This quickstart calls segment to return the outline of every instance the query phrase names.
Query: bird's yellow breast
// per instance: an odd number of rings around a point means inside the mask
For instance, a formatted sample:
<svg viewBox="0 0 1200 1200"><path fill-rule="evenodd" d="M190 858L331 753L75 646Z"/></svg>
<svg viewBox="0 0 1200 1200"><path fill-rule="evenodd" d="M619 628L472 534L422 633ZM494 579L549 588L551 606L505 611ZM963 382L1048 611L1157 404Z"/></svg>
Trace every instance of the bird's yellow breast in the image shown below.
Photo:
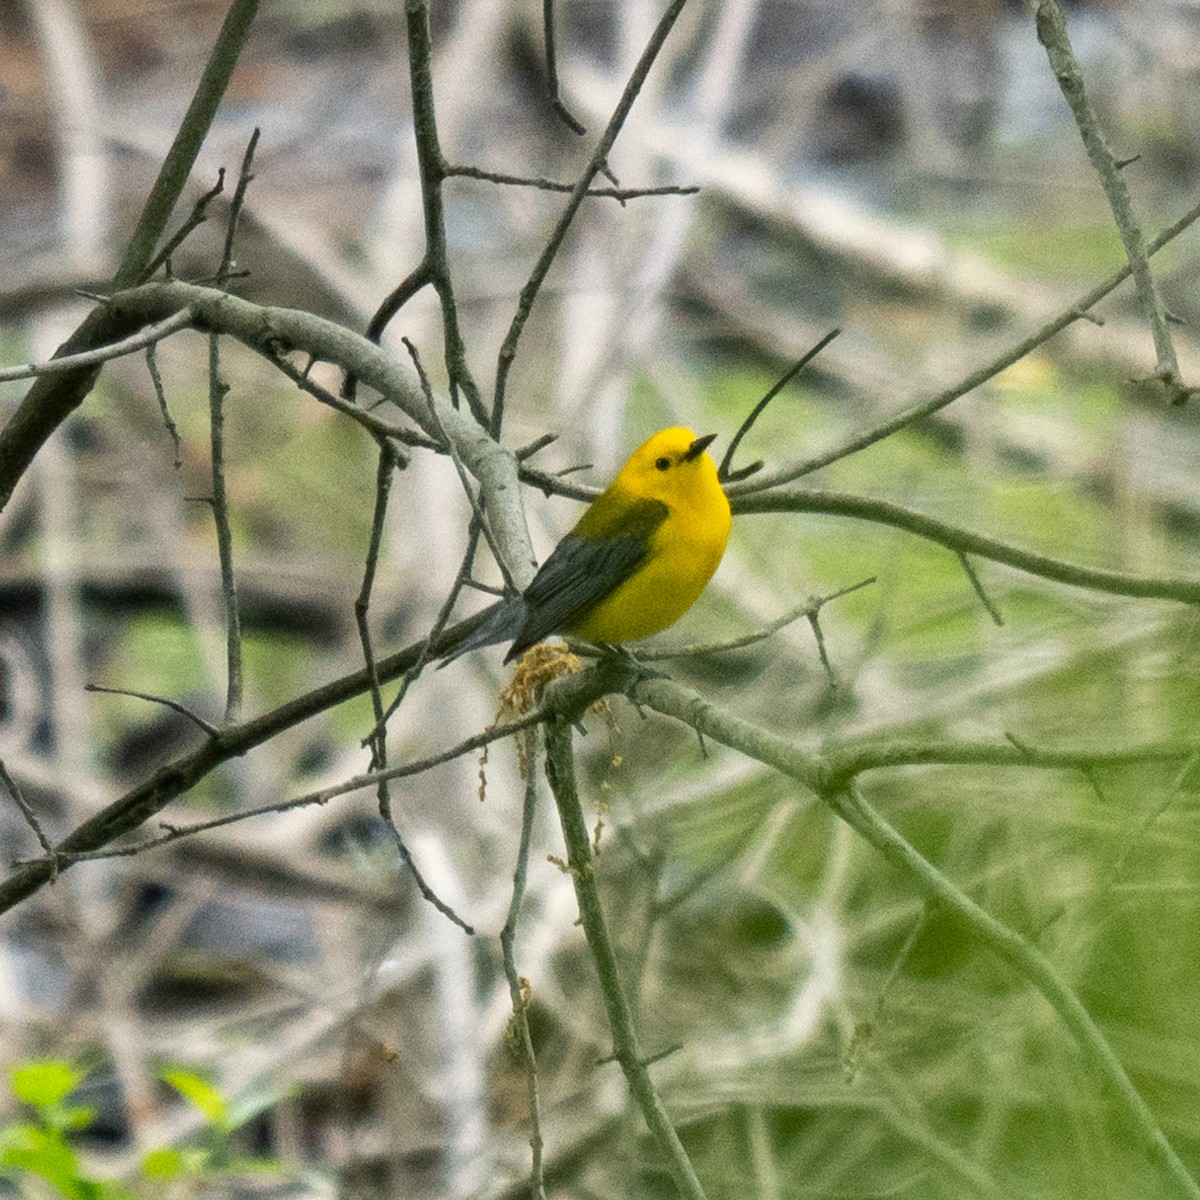
<svg viewBox="0 0 1200 1200"><path fill-rule="evenodd" d="M702 453L696 461L681 464L670 489L653 497L668 505L668 515L650 536L645 561L625 580L567 630L590 641L617 644L649 636L671 625L692 606L717 568L725 550L732 524L730 508L710 456ZM618 503L626 481L619 478L613 485L612 503ZM634 481L629 496L630 503L645 493Z"/></svg>

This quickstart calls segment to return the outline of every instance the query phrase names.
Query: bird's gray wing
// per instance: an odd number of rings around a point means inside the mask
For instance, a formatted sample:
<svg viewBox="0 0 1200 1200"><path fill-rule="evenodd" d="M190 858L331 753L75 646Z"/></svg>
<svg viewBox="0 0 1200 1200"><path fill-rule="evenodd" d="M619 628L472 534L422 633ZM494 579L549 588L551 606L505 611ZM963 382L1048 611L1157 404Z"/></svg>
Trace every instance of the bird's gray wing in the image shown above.
<svg viewBox="0 0 1200 1200"><path fill-rule="evenodd" d="M656 499L637 503L623 512L619 535L595 538L580 537L576 528L561 540L524 592L525 619L506 657L507 662L550 634L568 629L635 572L647 556L651 536L669 513L667 506Z"/></svg>

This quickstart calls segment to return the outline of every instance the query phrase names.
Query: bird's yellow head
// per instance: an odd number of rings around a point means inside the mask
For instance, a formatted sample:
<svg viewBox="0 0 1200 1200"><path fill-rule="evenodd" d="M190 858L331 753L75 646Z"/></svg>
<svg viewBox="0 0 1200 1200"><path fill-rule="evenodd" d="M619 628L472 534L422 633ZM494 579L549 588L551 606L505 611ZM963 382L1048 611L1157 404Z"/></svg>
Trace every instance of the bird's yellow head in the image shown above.
<svg viewBox="0 0 1200 1200"><path fill-rule="evenodd" d="M698 437L688 428L670 427L655 434L634 451L618 475L616 482L624 489L641 498L659 500L675 510L680 504L693 504L697 495L722 495L715 466L706 449L717 435L713 434Z"/></svg>

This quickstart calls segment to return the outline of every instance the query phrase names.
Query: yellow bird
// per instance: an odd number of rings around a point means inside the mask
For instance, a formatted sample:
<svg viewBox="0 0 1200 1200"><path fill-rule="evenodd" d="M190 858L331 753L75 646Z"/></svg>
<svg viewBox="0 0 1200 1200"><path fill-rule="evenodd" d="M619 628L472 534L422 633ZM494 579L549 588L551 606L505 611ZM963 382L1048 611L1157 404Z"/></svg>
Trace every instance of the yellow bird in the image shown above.
<svg viewBox="0 0 1200 1200"><path fill-rule="evenodd" d="M505 663L553 633L571 634L595 643L615 645L649 636L671 625L695 603L723 556L732 524L730 507L707 449L716 434L698 437L687 428L673 427L660 431L636 449L608 487L590 505L573 529L560 541L523 593L507 598L490 610L482 625L446 658L446 662L471 649L512 639Z"/></svg>

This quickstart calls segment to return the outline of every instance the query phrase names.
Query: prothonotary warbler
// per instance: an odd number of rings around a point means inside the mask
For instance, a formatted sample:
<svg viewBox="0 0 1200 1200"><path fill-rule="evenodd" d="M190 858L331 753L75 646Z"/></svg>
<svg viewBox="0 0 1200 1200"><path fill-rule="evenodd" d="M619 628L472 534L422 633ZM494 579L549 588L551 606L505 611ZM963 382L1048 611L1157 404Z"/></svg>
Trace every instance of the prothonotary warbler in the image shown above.
<svg viewBox="0 0 1200 1200"><path fill-rule="evenodd" d="M661 430L636 449L614 479L552 551L524 592L501 601L477 630L448 656L448 660L477 647L512 640L505 663L553 633L570 634L595 643L614 645L646 637L670 626L692 606L716 569L725 550L732 523L730 505L718 479L716 467L706 451L716 434L699 437L682 426Z"/></svg>

